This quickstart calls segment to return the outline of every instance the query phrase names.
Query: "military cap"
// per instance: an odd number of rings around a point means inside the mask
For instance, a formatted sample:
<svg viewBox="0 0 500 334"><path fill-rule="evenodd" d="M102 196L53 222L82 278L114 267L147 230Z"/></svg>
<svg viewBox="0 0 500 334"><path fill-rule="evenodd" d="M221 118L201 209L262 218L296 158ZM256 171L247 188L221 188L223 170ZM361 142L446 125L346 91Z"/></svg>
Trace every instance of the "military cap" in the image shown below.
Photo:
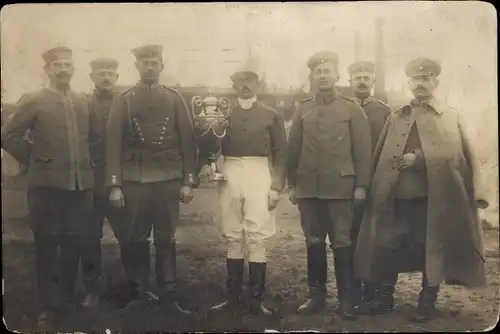
<svg viewBox="0 0 500 334"><path fill-rule="evenodd" d="M407 64L405 68L405 72L408 77L413 77L421 75L424 76L428 76L433 75L438 77L441 72L441 67L438 62L428 58L418 58L411 61Z"/></svg>
<svg viewBox="0 0 500 334"><path fill-rule="evenodd" d="M95 59L90 62L90 66L92 70L107 69L111 69L115 71L116 71L118 66L118 62L116 60L109 58L98 58L96 59Z"/></svg>
<svg viewBox="0 0 500 334"><path fill-rule="evenodd" d="M41 55L44 60L46 64L48 64L57 59L62 58L71 59L72 57L72 51L69 47L63 46L58 46L45 51Z"/></svg>
<svg viewBox="0 0 500 334"><path fill-rule="evenodd" d="M138 60L142 58L149 57L160 57L161 59L162 55L163 47L160 45L143 45L145 46L138 47L133 49L132 52L136 58Z"/></svg>
<svg viewBox="0 0 500 334"><path fill-rule="evenodd" d="M369 72L373 73L375 69L374 63L367 61L359 61L349 65L348 70L349 73L352 74L360 72Z"/></svg>
<svg viewBox="0 0 500 334"><path fill-rule="evenodd" d="M321 51L314 54L308 59L307 64L308 67L311 71L315 69L320 64L329 62L334 63L336 66L338 62L338 57L335 53L327 51Z"/></svg>

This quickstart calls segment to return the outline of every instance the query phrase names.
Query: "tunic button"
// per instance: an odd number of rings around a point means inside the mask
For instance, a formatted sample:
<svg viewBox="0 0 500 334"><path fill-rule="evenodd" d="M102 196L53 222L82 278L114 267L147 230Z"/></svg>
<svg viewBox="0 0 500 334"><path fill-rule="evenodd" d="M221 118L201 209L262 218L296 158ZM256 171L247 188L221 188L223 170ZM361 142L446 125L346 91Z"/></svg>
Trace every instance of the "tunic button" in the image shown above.
<svg viewBox="0 0 500 334"><path fill-rule="evenodd" d="M142 137L141 136L141 141L144 142L146 140Z"/></svg>
<svg viewBox="0 0 500 334"><path fill-rule="evenodd" d="M160 140L163 140L164 137L162 136L160 136Z"/></svg>

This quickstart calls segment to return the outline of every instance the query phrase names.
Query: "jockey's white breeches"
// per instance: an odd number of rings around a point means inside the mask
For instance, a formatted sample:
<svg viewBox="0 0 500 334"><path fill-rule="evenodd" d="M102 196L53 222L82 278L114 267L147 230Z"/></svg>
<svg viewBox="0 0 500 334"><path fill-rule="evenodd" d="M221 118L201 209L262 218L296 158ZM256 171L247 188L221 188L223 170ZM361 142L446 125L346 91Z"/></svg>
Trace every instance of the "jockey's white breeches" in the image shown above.
<svg viewBox="0 0 500 334"><path fill-rule="evenodd" d="M247 252L249 262L266 262L266 248L268 239L274 235L276 227L275 218L275 209L268 211L268 195L271 188L272 180L270 172L268 157L229 157L225 156L221 171L226 180L218 183L218 223L227 242L227 257L231 259L244 259Z"/></svg>

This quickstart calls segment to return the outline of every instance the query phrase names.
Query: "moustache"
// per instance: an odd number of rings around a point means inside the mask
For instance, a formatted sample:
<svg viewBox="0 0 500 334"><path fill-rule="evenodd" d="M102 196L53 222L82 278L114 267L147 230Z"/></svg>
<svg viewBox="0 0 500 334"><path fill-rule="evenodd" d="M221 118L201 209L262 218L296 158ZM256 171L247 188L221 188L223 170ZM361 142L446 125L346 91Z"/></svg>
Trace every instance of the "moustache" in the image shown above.
<svg viewBox="0 0 500 334"><path fill-rule="evenodd" d="M60 72L56 74L56 77L59 78L69 78L70 76L71 75L67 72Z"/></svg>
<svg viewBox="0 0 500 334"><path fill-rule="evenodd" d="M357 87L362 89L366 89L369 87L367 85L363 84L358 84Z"/></svg>
<svg viewBox="0 0 500 334"><path fill-rule="evenodd" d="M247 87L243 87L242 90L242 92L250 92L251 90Z"/></svg>
<svg viewBox="0 0 500 334"><path fill-rule="evenodd" d="M426 91L426 89L422 86L417 86L415 90L420 91Z"/></svg>
<svg viewBox="0 0 500 334"><path fill-rule="evenodd" d="M112 83L110 81L106 80L101 83L104 85L109 85Z"/></svg>

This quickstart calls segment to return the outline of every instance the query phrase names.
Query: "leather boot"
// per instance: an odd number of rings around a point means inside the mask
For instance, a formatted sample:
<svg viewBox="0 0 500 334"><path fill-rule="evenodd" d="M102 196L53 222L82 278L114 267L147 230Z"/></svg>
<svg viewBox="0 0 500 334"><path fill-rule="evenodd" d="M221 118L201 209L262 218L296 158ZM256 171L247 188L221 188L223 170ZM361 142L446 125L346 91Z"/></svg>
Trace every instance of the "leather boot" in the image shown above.
<svg viewBox="0 0 500 334"><path fill-rule="evenodd" d="M326 286L327 268L326 245L322 243L320 244L314 244L307 247L307 267L308 277L309 299L297 308L297 313L308 314L320 312L324 309L326 302Z"/></svg>
<svg viewBox="0 0 500 334"><path fill-rule="evenodd" d="M263 293L265 292L266 268L266 263L249 262L249 285L250 301L249 299L250 312L254 314L262 314L267 316L272 315L273 312L265 307L263 303Z"/></svg>
<svg viewBox="0 0 500 334"><path fill-rule="evenodd" d="M362 284L358 285L355 282L355 309L357 314L363 315L370 314L371 303L374 301L378 288L378 284L370 282L364 281Z"/></svg>
<svg viewBox="0 0 500 334"><path fill-rule="evenodd" d="M396 256L392 249L388 249L383 252L382 279L380 285L370 306L370 314L377 315L392 311L394 308L394 293L398 278L398 270L395 266L395 262Z"/></svg>
<svg viewBox="0 0 500 334"><path fill-rule="evenodd" d="M342 319L347 320L351 320L358 319L354 308L352 283L354 278L353 271L353 256L351 247L346 247L342 248L334 249L334 263L339 305L337 312Z"/></svg>
<svg viewBox="0 0 500 334"><path fill-rule="evenodd" d="M227 277L227 288L228 296L227 300L223 302L212 307L210 311L222 311L233 310L241 306L242 296L243 273L244 269L244 259L226 259Z"/></svg>
<svg viewBox="0 0 500 334"><path fill-rule="evenodd" d="M156 242L156 257L155 264L157 285L160 292L159 300L160 306L165 312L180 315L189 315L191 312L182 308L178 302L177 280L176 259L176 246L174 242L168 243L164 243Z"/></svg>
<svg viewBox="0 0 500 334"><path fill-rule="evenodd" d="M435 316L435 305L440 288L440 285L429 287L427 278L425 273L422 280L422 289L419 295L418 304L414 321L419 322L426 322L432 320Z"/></svg>

